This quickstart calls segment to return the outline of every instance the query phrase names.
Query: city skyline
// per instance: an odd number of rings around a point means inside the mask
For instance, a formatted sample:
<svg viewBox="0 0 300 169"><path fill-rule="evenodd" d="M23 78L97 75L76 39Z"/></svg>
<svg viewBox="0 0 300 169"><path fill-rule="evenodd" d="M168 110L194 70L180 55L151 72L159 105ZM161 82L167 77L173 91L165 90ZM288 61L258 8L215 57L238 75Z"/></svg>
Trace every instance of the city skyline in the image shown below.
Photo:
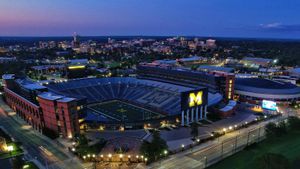
<svg viewBox="0 0 300 169"><path fill-rule="evenodd" d="M172 1L168 0L164 1L139 1L135 0L125 1L116 0L108 1L87 1L75 0L71 2L62 1L40 1L34 0L13 2L6 0L0 3L0 36L70 36L74 31L83 36L133 36L137 35L146 36L196 36L219 37L238 37L261 38L300 39L300 27L299 18L300 2L293 0L288 2L263 0L263 2L256 0L249 2L244 2L236 0L225 1L217 0L200 2L195 0L185 1L176 0Z"/></svg>

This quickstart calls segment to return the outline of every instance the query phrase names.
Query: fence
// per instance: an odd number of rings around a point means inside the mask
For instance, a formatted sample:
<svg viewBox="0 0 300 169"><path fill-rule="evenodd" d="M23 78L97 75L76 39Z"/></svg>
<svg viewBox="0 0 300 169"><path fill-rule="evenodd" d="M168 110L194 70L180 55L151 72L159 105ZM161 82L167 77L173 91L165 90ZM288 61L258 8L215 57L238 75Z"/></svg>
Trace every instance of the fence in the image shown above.
<svg viewBox="0 0 300 169"><path fill-rule="evenodd" d="M265 135L265 125L261 126L253 129L245 133L238 134L236 137L228 139L214 146L207 149L201 150L201 151L189 154L189 156L198 161L201 165L196 168L203 169L222 160L223 159L236 153L242 150L246 147L254 143L260 142L261 141L266 138ZM285 120L284 118L280 118L273 122L279 122Z"/></svg>

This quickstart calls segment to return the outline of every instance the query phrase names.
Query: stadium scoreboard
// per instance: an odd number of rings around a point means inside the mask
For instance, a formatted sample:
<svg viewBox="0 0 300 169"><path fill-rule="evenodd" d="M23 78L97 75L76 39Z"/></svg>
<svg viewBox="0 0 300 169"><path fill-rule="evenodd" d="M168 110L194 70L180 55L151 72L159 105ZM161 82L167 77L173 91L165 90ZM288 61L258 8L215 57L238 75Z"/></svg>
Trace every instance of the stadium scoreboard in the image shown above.
<svg viewBox="0 0 300 169"><path fill-rule="evenodd" d="M207 105L208 93L208 92L207 88L200 88L202 89L198 89L184 92L181 93L181 109L184 110L195 107Z"/></svg>

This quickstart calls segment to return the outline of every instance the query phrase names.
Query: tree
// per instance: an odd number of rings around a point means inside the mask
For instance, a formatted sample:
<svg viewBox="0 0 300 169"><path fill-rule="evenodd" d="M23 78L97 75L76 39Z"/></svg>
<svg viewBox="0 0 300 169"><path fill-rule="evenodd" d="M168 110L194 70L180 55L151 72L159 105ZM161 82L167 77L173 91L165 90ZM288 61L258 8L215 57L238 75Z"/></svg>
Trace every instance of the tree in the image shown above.
<svg viewBox="0 0 300 169"><path fill-rule="evenodd" d="M288 126L289 130L299 130L300 128L300 119L297 117L292 116L288 118Z"/></svg>
<svg viewBox="0 0 300 169"><path fill-rule="evenodd" d="M277 129L276 135L279 136L280 136L287 133L287 129L285 121L282 121L278 124Z"/></svg>
<svg viewBox="0 0 300 169"><path fill-rule="evenodd" d="M271 122L267 124L265 128L266 135L268 138L273 137L275 136L276 128L276 124L272 122Z"/></svg>
<svg viewBox="0 0 300 169"><path fill-rule="evenodd" d="M151 148L155 159L156 161L159 156L159 155L163 153L163 151L168 149L168 147L165 140L163 140L160 136L160 135L159 131L154 131L153 136L153 138L151 144Z"/></svg>
<svg viewBox="0 0 300 169"><path fill-rule="evenodd" d="M289 160L284 156L280 154L270 153L268 153L263 155L256 160L257 161L257 165L259 169L290 169L291 167Z"/></svg>
<svg viewBox="0 0 300 169"><path fill-rule="evenodd" d="M167 150L168 150L168 145L167 147L166 141L161 138L160 135L159 131L155 130L153 133L152 137L152 141L151 142L145 141L142 144L140 148L140 150L141 154L142 154L150 160L148 161L154 161L158 159L159 157L159 156L163 155L164 151Z"/></svg>
<svg viewBox="0 0 300 169"><path fill-rule="evenodd" d="M150 142L144 140L140 148L140 150L141 154L142 154L147 157L150 157L150 153L151 151L150 146Z"/></svg>
<svg viewBox="0 0 300 169"><path fill-rule="evenodd" d="M286 125L284 121L280 122L277 126L274 122L273 124L272 122L267 124L266 127L266 136L268 137L272 137L276 136L277 137L281 136L287 132L286 127Z"/></svg>
<svg viewBox="0 0 300 169"><path fill-rule="evenodd" d="M192 122L194 123L191 123L191 134L194 140L199 134L198 129L198 124L196 122Z"/></svg>

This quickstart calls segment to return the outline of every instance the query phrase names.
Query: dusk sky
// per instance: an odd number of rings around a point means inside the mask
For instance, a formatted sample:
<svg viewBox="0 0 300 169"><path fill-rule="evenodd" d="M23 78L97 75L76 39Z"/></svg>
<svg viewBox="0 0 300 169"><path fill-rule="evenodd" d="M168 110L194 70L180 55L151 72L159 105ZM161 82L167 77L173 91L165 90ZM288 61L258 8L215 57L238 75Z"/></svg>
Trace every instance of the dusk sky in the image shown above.
<svg viewBox="0 0 300 169"><path fill-rule="evenodd" d="M293 38L300 39L300 0L195 0L0 0L0 36L69 36L76 32L83 36L128 35L182 35L209 36L214 37L218 36L225 37L250 37L273 38Z"/></svg>

